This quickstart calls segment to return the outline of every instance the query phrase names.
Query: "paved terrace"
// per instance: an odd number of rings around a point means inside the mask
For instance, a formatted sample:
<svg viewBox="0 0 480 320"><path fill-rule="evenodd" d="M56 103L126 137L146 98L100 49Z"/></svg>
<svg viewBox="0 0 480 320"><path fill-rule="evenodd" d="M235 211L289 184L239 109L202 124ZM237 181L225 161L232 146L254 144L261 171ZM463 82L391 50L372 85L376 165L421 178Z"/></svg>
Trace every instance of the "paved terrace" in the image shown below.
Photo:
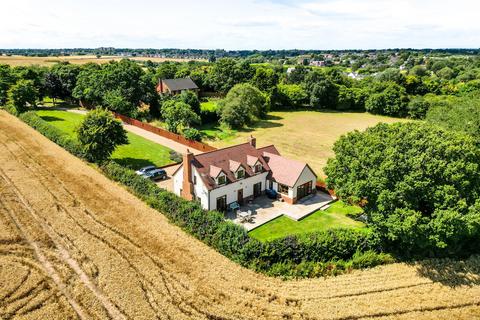
<svg viewBox="0 0 480 320"><path fill-rule="evenodd" d="M295 204L292 205L278 200L273 200L263 196L257 198L250 204L246 204L241 207L239 211L246 211L250 210L253 214L252 222L242 223L234 212L228 212L226 217L236 223L241 225L250 231L280 216L284 215L296 221L301 219L318 210L324 210L328 208L330 203L336 199L327 194L322 192L318 192L314 194L306 197Z"/></svg>

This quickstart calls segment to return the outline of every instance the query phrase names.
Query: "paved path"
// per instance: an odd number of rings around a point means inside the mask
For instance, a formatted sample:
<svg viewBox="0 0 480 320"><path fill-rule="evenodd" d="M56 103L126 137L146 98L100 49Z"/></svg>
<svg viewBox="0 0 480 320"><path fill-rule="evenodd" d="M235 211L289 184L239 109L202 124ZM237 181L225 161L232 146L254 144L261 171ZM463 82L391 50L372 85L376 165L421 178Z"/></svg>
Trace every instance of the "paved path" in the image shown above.
<svg viewBox="0 0 480 320"><path fill-rule="evenodd" d="M123 124L124 128L128 131L138 135L146 139L162 145L182 154L187 152L187 148L196 155L204 152L193 148L184 145L178 142L159 135L153 133L138 127L124 123ZM82 114L86 114L88 112L84 110L72 109L65 109L67 108L61 110L63 110L74 113Z"/></svg>

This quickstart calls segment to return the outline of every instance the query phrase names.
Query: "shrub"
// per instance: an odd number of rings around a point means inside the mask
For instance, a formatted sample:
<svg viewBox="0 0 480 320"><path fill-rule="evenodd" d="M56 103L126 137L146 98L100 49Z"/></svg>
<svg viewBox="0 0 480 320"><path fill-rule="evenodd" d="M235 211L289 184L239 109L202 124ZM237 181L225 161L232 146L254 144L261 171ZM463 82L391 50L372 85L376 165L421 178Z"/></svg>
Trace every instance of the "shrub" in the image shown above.
<svg viewBox="0 0 480 320"><path fill-rule="evenodd" d="M199 141L200 141L202 136L201 132L197 129L193 128L185 128L182 133L185 138L190 140Z"/></svg>

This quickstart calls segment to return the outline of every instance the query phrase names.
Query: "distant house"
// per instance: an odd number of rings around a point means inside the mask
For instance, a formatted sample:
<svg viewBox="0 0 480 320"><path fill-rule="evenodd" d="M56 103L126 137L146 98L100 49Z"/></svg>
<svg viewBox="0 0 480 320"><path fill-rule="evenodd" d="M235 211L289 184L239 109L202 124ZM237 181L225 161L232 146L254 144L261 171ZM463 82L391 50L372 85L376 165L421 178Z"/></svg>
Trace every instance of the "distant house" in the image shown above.
<svg viewBox="0 0 480 320"><path fill-rule="evenodd" d="M321 60L311 60L309 64L310 66L323 67L326 65L325 61Z"/></svg>
<svg viewBox="0 0 480 320"><path fill-rule="evenodd" d="M179 94L184 91L189 90L198 93L199 89L197 85L193 81L192 79L188 78L180 78L178 79L160 79L156 89L159 94L170 94L175 95Z"/></svg>
<svg viewBox="0 0 480 320"><path fill-rule="evenodd" d="M282 156L273 145L260 148L256 148L256 138L250 137L249 142L197 155L187 152L183 157L183 163L173 174L173 185L175 193L188 200L197 200L205 209L212 210L226 211L230 204L236 202L241 205L246 201L256 198L264 194L266 189L274 189L284 201L290 204L294 204L302 198L315 192L317 176L309 166L305 163L289 159Z"/></svg>
<svg viewBox="0 0 480 320"><path fill-rule="evenodd" d="M295 67L291 67L287 68L286 74L287 73L288 74L292 73L295 69Z"/></svg>

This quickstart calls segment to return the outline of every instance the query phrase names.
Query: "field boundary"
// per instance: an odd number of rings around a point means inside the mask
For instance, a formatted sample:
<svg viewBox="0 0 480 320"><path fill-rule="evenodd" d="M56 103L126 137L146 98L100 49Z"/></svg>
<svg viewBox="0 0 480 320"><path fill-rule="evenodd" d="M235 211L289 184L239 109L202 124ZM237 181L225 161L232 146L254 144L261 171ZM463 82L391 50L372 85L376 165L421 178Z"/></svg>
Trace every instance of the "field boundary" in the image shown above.
<svg viewBox="0 0 480 320"><path fill-rule="evenodd" d="M204 152L213 151L218 149L205 143L192 140L189 140L182 136L161 128L156 127L151 125L115 112L112 112L115 117L128 124L142 129L161 136L174 141L181 144L195 149Z"/></svg>

